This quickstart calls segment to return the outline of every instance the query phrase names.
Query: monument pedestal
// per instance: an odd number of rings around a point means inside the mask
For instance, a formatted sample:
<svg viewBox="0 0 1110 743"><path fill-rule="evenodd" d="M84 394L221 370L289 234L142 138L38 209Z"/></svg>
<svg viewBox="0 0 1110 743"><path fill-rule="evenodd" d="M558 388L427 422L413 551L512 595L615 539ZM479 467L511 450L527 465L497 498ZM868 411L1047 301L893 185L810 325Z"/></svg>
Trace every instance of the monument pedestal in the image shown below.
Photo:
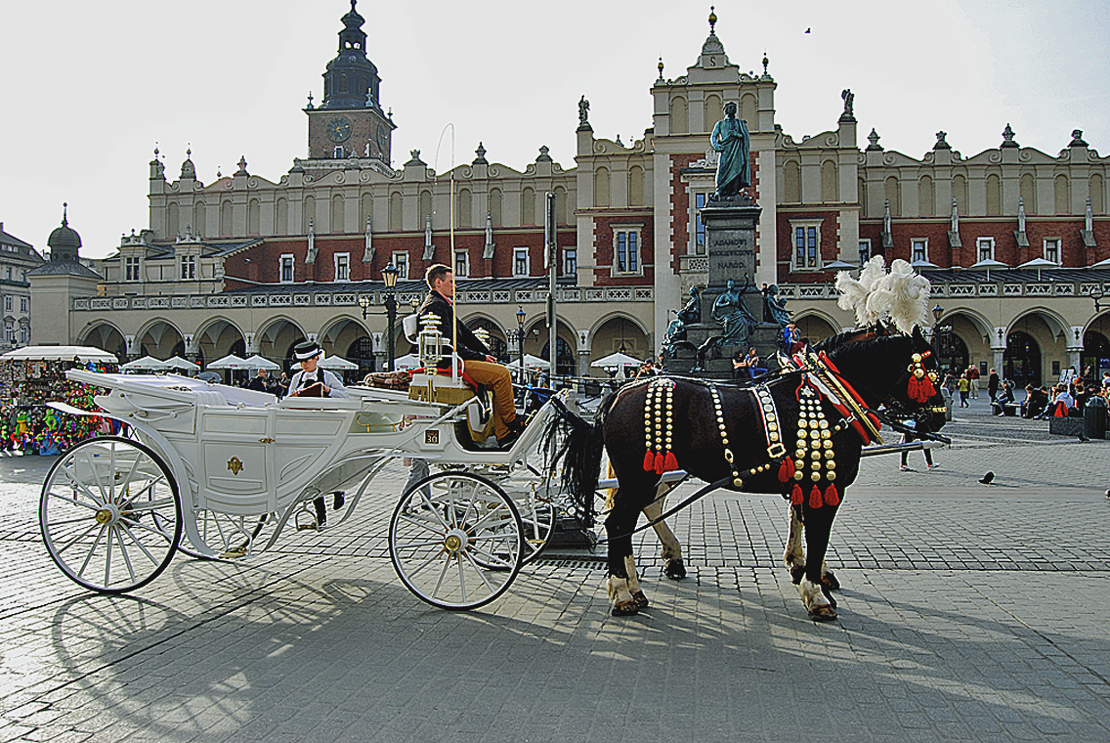
<svg viewBox="0 0 1110 743"><path fill-rule="evenodd" d="M726 199L711 196L700 213L705 228L708 263L708 285L700 295L701 322L686 324L686 343L677 350L674 357L664 359L665 369L677 373L692 373L711 378L732 378L732 358L737 351L745 352L754 345L763 366L774 369L776 342L780 329L777 324L763 322L763 294L755 282L756 228L762 209L744 194L736 198ZM705 347L714 337L721 339ZM735 328L742 332L730 332Z"/></svg>

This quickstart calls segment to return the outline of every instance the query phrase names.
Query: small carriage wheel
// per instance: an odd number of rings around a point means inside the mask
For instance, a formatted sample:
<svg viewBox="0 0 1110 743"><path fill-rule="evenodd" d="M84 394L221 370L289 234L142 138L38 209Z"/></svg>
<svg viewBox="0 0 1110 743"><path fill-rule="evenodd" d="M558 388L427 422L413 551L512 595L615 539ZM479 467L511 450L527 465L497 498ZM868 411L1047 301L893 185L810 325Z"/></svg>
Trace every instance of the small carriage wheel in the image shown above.
<svg viewBox="0 0 1110 743"><path fill-rule="evenodd" d="M519 573L527 550L522 520L515 504L500 487L483 477L467 472L448 471L435 474L416 483L402 496L392 516L389 532L389 551L396 572L407 588L423 601L444 609L457 610L473 609L485 605L505 592Z"/></svg>
<svg viewBox="0 0 1110 743"><path fill-rule="evenodd" d="M142 587L158 576L168 565L182 536L182 509L177 485L162 459L148 446L122 437L102 436L81 443L61 456L48 473L40 498L39 517L42 536L51 558L71 580L94 591L108 594L121 593Z"/></svg>

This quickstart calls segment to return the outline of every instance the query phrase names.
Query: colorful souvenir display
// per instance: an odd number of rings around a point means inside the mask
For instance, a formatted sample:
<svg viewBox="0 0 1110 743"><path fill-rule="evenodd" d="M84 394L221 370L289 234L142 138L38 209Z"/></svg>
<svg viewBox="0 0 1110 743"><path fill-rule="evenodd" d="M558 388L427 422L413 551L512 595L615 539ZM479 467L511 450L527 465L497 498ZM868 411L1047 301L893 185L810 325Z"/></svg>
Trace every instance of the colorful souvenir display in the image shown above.
<svg viewBox="0 0 1110 743"><path fill-rule="evenodd" d="M98 372L116 372L115 364L78 364L73 361L35 361L14 360L0 362L0 454L11 456L27 454L56 455L86 439L104 432L116 432L120 426L114 422L92 417L66 415L46 406L47 402L59 401L84 409L96 409L93 398L102 391L94 386L73 382L65 378L65 371L78 367Z"/></svg>

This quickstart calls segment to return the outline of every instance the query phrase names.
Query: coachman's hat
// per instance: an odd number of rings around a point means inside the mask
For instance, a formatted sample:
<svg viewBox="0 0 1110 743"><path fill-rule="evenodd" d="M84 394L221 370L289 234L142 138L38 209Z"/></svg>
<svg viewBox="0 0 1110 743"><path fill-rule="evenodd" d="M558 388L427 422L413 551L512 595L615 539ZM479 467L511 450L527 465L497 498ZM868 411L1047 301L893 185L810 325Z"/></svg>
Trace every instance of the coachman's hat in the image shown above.
<svg viewBox="0 0 1110 743"><path fill-rule="evenodd" d="M296 362L302 362L322 355L322 350L318 343L314 341L304 341L295 346L293 352L293 360Z"/></svg>

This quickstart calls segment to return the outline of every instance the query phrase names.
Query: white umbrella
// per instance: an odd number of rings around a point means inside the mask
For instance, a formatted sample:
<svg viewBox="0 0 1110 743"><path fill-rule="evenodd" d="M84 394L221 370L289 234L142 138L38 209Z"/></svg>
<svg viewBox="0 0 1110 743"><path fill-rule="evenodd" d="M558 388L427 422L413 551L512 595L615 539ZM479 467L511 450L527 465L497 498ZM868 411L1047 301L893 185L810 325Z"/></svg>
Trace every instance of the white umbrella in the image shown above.
<svg viewBox="0 0 1110 743"><path fill-rule="evenodd" d="M130 362L128 362L120 366L121 370L128 371L163 371L169 368L164 361L159 360L149 356L145 356Z"/></svg>
<svg viewBox="0 0 1110 743"><path fill-rule="evenodd" d="M353 363L338 356L325 356L325 358L319 362L319 366L326 369L337 370L354 370L359 368L357 364Z"/></svg>
<svg viewBox="0 0 1110 743"><path fill-rule="evenodd" d="M530 354L526 354L524 358L524 365L526 370L531 369L550 369L550 364L548 361ZM509 369L520 370L520 360L519 359L507 365Z"/></svg>
<svg viewBox="0 0 1110 743"><path fill-rule="evenodd" d="M247 368L254 369L264 369L268 371L275 371L280 370L281 367L277 364L256 354L244 360Z"/></svg>
<svg viewBox="0 0 1110 743"><path fill-rule="evenodd" d="M230 354L222 358L212 362L206 365L205 369L249 369L247 361L233 354Z"/></svg>
<svg viewBox="0 0 1110 743"><path fill-rule="evenodd" d="M117 363L117 359L114 355L95 347L79 346L25 346L0 355L0 360L20 360L33 361L56 360L68 361L77 360L83 363L96 362Z"/></svg>
<svg viewBox="0 0 1110 743"><path fill-rule="evenodd" d="M1003 262L992 259L983 259L969 267L972 269L976 269L985 268L987 272L987 281L990 281L990 268L1009 268L1010 266Z"/></svg>
<svg viewBox="0 0 1110 743"><path fill-rule="evenodd" d="M1093 269L1106 268L1110 268L1110 258L1107 258L1095 263L1088 267Z"/></svg>
<svg viewBox="0 0 1110 743"><path fill-rule="evenodd" d="M860 266L838 259L833 261L823 264L823 270L829 271L832 270L851 270L858 269Z"/></svg>
<svg viewBox="0 0 1110 743"><path fill-rule="evenodd" d="M394 360L394 369L398 370L407 369L413 369L420 368L422 365L418 355L410 353L406 355L399 357Z"/></svg>
<svg viewBox="0 0 1110 743"><path fill-rule="evenodd" d="M642 362L623 353L617 352L604 357L591 363L591 367L609 368L633 366L639 366Z"/></svg>
<svg viewBox="0 0 1110 743"><path fill-rule="evenodd" d="M931 270L940 268L940 266L930 261L922 259L911 261L911 267L918 270Z"/></svg>
<svg viewBox="0 0 1110 743"><path fill-rule="evenodd" d="M1060 268L1060 265L1042 257L1037 257L1019 265L1018 268L1026 269L1031 268L1036 268L1037 270L1038 281L1041 281L1041 270L1044 268L1048 268L1053 269Z"/></svg>
<svg viewBox="0 0 1110 743"><path fill-rule="evenodd" d="M170 369L175 369L189 371L199 371L200 367L197 364L176 356L174 356L164 362L165 368Z"/></svg>

